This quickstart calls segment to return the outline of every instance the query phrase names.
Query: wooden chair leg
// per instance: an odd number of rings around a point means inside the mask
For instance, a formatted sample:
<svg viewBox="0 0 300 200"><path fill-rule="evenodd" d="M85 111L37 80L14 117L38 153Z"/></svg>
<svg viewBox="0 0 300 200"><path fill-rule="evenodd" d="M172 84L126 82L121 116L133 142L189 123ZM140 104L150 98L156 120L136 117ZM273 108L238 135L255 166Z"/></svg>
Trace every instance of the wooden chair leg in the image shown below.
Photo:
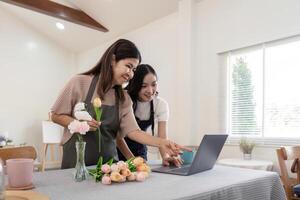
<svg viewBox="0 0 300 200"><path fill-rule="evenodd" d="M54 145L52 144L50 144L50 152L51 162L54 162L55 160L55 152Z"/></svg>
<svg viewBox="0 0 300 200"><path fill-rule="evenodd" d="M47 153L48 144L43 144L42 150L42 154L41 157L42 155L41 171L44 172L45 168L46 159Z"/></svg>
<svg viewBox="0 0 300 200"><path fill-rule="evenodd" d="M63 151L63 147L61 146L59 146L59 160L62 161Z"/></svg>

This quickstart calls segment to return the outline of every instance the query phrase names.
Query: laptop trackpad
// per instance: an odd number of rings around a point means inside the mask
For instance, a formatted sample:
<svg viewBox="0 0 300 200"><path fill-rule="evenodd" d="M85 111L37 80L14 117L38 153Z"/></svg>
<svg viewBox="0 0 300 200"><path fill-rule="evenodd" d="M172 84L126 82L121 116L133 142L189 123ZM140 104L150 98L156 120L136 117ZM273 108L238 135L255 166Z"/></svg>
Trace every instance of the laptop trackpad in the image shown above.
<svg viewBox="0 0 300 200"><path fill-rule="evenodd" d="M175 171L179 170L180 172L180 169L187 168L191 166L189 165L183 165L179 167L173 166L165 166L157 168L152 169L153 172L157 171L158 172L166 172Z"/></svg>

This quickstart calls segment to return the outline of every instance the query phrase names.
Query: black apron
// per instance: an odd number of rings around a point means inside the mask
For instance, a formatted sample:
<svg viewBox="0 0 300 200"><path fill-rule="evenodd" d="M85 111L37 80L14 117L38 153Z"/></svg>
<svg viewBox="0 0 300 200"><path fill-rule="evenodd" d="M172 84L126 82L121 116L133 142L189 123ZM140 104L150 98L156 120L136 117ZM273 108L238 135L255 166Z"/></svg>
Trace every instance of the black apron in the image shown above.
<svg viewBox="0 0 300 200"><path fill-rule="evenodd" d="M99 158L101 155L103 158L103 162L106 162L112 158L118 160L117 148L116 147L115 139L119 130L120 125L119 118L119 100L117 95L115 93L115 105L112 106L104 105L101 106L102 109L101 124L100 128L101 132L101 150L99 154L99 151L97 138L98 131L91 131L86 133L86 135L83 135L83 139L86 143L85 156L85 162L86 166L96 165ZM62 164L61 169L74 168L76 164L76 154L75 143L77 139L76 135L72 135L72 136L63 146L63 153ZM99 76L94 76L89 89L85 102L87 109L91 116L95 119L95 113L91 102L96 86Z"/></svg>
<svg viewBox="0 0 300 200"><path fill-rule="evenodd" d="M128 146L131 151L135 157L139 156L145 158L143 159L147 160L147 146L145 145L132 140L127 137L124 138ZM150 103L150 118L147 120L141 120L137 117L135 117L138 124L141 130L146 131L150 125L152 129L152 134L154 137L154 116L153 99ZM126 160L125 156L119 151L119 148L118 151L119 160ZM136 109L137 108L134 108L134 113Z"/></svg>

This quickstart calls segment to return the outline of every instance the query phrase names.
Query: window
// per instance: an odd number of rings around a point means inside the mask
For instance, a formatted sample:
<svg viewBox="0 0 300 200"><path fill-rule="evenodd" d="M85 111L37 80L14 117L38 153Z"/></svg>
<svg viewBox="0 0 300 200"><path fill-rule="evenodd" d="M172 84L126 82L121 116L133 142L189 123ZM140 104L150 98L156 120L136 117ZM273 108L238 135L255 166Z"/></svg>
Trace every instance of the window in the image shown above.
<svg viewBox="0 0 300 200"><path fill-rule="evenodd" d="M291 39L267 43L257 46L240 50L229 52L227 57L228 81L228 123L227 128L229 133L233 136L250 136L268 138L296 138L300 139L300 92L297 87L300 87L300 38Z"/></svg>

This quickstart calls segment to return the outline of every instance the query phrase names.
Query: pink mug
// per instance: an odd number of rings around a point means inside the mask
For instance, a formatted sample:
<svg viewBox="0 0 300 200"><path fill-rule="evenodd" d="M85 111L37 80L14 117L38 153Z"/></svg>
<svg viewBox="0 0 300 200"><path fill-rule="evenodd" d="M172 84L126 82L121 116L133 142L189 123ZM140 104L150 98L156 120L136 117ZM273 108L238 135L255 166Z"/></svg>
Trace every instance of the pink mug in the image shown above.
<svg viewBox="0 0 300 200"><path fill-rule="evenodd" d="M6 162L7 172L8 180L8 184L10 187L17 188L24 187L28 186L32 184L33 174L33 159L20 158L18 159L8 159Z"/></svg>

